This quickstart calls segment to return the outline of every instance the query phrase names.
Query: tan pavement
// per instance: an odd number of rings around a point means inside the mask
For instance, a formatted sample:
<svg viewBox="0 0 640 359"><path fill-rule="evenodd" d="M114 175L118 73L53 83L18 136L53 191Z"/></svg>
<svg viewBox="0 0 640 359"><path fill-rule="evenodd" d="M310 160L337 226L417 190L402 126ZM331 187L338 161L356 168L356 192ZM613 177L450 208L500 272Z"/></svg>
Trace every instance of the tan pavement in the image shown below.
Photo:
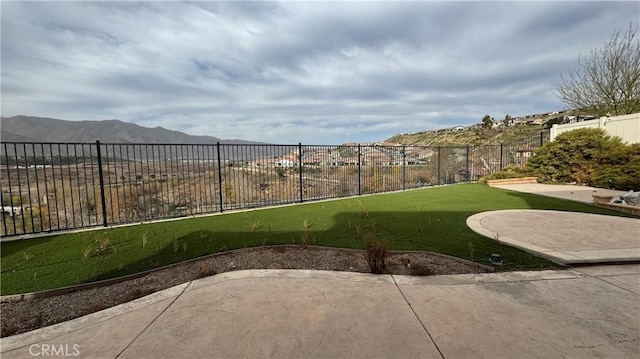
<svg viewBox="0 0 640 359"><path fill-rule="evenodd" d="M384 357L389 358L550 358L581 357L634 358L640 351L640 265L630 264L557 271L501 273L424 277L417 277L293 270L257 270L226 273L188 283L129 303L68 322L1 340L2 358L27 358L44 356L54 350L64 350L68 356L87 358L309 358L317 357L344 358Z"/></svg>
<svg viewBox="0 0 640 359"><path fill-rule="evenodd" d="M538 183L536 184L521 184L495 185L494 187L503 189L535 194L587 203L593 203L593 195L616 195L625 194L628 192L614 190L597 188L588 186L574 185L551 185Z"/></svg>
<svg viewBox="0 0 640 359"><path fill-rule="evenodd" d="M479 213L468 218L467 225L475 232L498 241L527 251L562 265L622 262L640 262L640 219L581 213L534 210L504 210ZM535 194L586 203L593 203L592 195L620 195L628 192L574 185L514 184L494 186L502 189Z"/></svg>
<svg viewBox="0 0 640 359"><path fill-rule="evenodd" d="M640 261L640 219L583 213L539 210L501 210L475 214L467 219L467 225L477 233L505 244L519 248L562 265Z"/></svg>

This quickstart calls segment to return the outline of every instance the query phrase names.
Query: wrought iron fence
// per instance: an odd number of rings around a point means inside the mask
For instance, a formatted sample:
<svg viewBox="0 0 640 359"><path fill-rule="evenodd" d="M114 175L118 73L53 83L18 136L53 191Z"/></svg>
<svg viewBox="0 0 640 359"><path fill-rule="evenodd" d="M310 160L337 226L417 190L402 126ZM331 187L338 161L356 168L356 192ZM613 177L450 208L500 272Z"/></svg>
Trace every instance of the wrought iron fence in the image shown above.
<svg viewBox="0 0 640 359"><path fill-rule="evenodd" d="M508 166L524 166L535 148L548 140L548 131L537 136L495 146L442 147L356 145L308 145L148 144L58 143L29 143L3 142L0 160L0 192L2 204L1 237L100 226L104 226L283 204L472 181Z"/></svg>

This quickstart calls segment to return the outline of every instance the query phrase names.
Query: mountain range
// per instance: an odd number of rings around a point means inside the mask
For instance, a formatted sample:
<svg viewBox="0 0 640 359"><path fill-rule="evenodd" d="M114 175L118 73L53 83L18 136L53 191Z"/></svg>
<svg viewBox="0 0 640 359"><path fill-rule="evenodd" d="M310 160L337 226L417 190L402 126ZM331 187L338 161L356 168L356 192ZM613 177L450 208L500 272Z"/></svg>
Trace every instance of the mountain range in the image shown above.
<svg viewBox="0 0 640 359"><path fill-rule="evenodd" d="M214 144L218 142L222 144L256 144L256 142L233 139L227 140L209 136L199 136L189 135L182 132L170 130L161 127L149 128L117 120L95 121L68 121L56 119L18 115L18 116L0 118L0 139L4 142L35 142L92 143L98 140L104 143L134 143L157 144Z"/></svg>

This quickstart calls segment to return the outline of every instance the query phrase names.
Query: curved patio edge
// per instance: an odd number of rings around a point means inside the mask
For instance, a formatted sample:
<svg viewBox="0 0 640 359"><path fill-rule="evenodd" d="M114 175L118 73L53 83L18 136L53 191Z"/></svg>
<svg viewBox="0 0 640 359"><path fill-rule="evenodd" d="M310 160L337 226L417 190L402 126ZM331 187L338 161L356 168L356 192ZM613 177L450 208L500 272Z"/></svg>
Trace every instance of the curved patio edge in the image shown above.
<svg viewBox="0 0 640 359"><path fill-rule="evenodd" d="M640 231L640 219L586 213L543 210L502 210L477 213L467 218L466 225L475 232L503 244L515 247L563 266L583 264L631 262L640 262L640 239L636 236Z"/></svg>

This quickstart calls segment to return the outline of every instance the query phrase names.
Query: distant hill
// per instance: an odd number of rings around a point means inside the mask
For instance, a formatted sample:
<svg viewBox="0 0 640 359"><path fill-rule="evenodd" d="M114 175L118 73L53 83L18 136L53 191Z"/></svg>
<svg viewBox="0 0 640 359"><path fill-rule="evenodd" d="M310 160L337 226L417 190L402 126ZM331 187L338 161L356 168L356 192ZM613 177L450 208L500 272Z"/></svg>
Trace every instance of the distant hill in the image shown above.
<svg viewBox="0 0 640 359"><path fill-rule="evenodd" d="M138 125L117 120L95 121L69 121L47 118L24 116L20 115L11 117L1 117L0 122L0 139L4 142L74 142L91 143L99 140L104 143L187 144L214 144L218 142L225 144L245 144L258 143L242 140L224 140L210 136L195 136L159 127L153 128L143 127Z"/></svg>
<svg viewBox="0 0 640 359"><path fill-rule="evenodd" d="M38 142L31 138L22 135L18 135L4 130L4 128L3 127L0 135L0 139L4 142ZM2 121L1 123L0 121L0 125L3 125Z"/></svg>
<svg viewBox="0 0 640 359"><path fill-rule="evenodd" d="M539 125L522 125L511 127L498 127L489 129L485 129L480 127L472 127L457 131L448 129L431 131L418 132L407 134L398 134L386 140L385 143L421 146L456 146L479 145L493 145L512 141L539 134L543 130L543 126Z"/></svg>
<svg viewBox="0 0 640 359"><path fill-rule="evenodd" d="M405 133L395 135L383 142L386 144L396 144L422 146L455 146L478 145L495 145L537 135L545 129L545 124L549 121L558 117L563 117L574 113L566 111L562 113L557 112L548 114L538 115L531 115L522 117L514 118L513 124L507 125L498 120L496 127L490 128L484 128L479 124L468 126L458 126L453 128Z"/></svg>

